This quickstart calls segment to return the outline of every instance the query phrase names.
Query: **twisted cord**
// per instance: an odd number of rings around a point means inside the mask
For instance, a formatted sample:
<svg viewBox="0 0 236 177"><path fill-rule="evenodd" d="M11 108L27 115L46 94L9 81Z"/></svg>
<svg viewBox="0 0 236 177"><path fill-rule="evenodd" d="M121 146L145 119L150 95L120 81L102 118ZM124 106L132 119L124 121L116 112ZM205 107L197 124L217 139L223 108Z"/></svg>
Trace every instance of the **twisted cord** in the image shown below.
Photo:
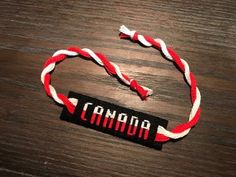
<svg viewBox="0 0 236 177"><path fill-rule="evenodd" d="M200 107L201 97L200 92L196 84L195 76L194 75L190 70L188 63L183 59L178 56L173 49L167 47L163 40L159 39L154 39L148 36L144 36L137 33L136 31L132 30L132 31L123 25L123 26L120 27L120 37L123 38L129 38L135 42L139 42L143 44L144 46L149 47L153 47L159 50L164 54L167 59L175 63L180 70L184 75L189 86L190 86L191 94L192 109L191 109L189 117L188 122L182 124L177 126L173 129L170 131L166 130L163 126L158 126L156 141L163 142L167 141L170 139L176 139L181 138L187 135L193 126L195 126L199 119L200 115Z"/></svg>
<svg viewBox="0 0 236 177"><path fill-rule="evenodd" d="M66 50L59 50L57 51L45 62L43 70L41 74L41 80L44 85L45 90L48 96L52 97L56 102L60 104L65 105L70 113L73 113L77 104L78 104L78 100L75 98L68 98L62 94L61 93L57 93L54 87L50 84L51 80L51 76L50 73L55 69L56 63L62 61L68 57L74 57L79 55L85 57L89 59L94 59L99 65L104 67L107 71L110 74L117 77L124 83L129 86L133 90L137 92L142 99L144 99L150 95L152 94L152 90L144 86L139 85L139 84L136 80L132 79L131 79L126 75L122 73L119 67L119 66L114 63L109 61L105 56L99 53L95 53L91 50L86 48L82 49L81 49L77 47L71 47Z"/></svg>

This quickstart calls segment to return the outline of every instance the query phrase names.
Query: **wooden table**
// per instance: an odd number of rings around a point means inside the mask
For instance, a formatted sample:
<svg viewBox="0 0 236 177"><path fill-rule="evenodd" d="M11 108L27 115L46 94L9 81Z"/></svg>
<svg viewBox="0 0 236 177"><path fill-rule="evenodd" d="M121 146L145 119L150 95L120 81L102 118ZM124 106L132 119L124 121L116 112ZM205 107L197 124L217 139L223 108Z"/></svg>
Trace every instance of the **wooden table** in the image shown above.
<svg viewBox="0 0 236 177"><path fill-rule="evenodd" d="M0 5L0 52L1 56L0 61L0 176L25 176L29 177L40 176L140 176L187 176L215 176L234 176L236 159L235 129L236 103L236 56L235 52L236 46L236 1L184 1L140 1L136 0L124 1L98 1L94 0L84 1L73 1L51 0L33 1L1 0ZM155 94L146 101L141 101L137 94L118 82L115 78L108 75L104 69L91 62L78 57L66 61L58 65L52 77L52 83L57 90L67 95L70 90L97 98L146 113L165 118L169 121L168 130L187 120L191 105L189 97L189 88L183 80L183 76L172 63L162 58L159 52L151 48L145 48L126 40L120 40L118 36L118 28L123 24L144 34L161 38L183 58L188 62L197 79L202 95L202 112L199 124L191 131L189 135L180 141L166 143L160 151L143 146L102 133L66 122L59 119L62 107L58 106L46 96L40 80L40 75L45 60L55 51L72 45L89 48L104 54L113 62L117 63L126 74L137 79L140 83L153 89Z"/></svg>

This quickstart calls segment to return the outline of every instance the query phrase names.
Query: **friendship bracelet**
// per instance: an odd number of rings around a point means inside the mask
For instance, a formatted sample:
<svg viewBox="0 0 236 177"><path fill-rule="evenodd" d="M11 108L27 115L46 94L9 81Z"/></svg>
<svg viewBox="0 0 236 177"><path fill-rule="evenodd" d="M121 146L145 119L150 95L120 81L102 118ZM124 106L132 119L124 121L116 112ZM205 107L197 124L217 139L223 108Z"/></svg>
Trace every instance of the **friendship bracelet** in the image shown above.
<svg viewBox="0 0 236 177"><path fill-rule="evenodd" d="M178 56L174 50L166 46L163 40L159 39L154 39L148 36L139 34L135 31L131 31L124 25L120 27L120 38L125 39L131 39L132 41L140 43L147 47L152 47L161 51L167 59L175 63L179 70L183 73L185 78L187 82L190 87L191 92L191 96L192 108L187 122L179 125L174 128L169 132L164 126L158 125L156 133L154 140L156 142L165 142L171 139L178 139L183 137L188 134L192 127L196 125L199 119L200 115L200 107L201 97L200 92L197 86L194 74L190 71L189 66L186 61ZM141 85L134 79L130 78L125 74L121 72L119 66L114 63L109 61L103 54L95 52L87 48L81 49L77 47L70 47L66 50L59 50L52 55L52 57L48 58L44 65L43 70L41 74L41 80L44 85L44 88L48 96L52 97L56 102L66 107L70 114L74 114L78 102L78 98L68 98L64 95L56 92L55 88L50 84L51 80L50 73L54 70L57 63L69 57L82 56L88 59L95 60L97 64L105 68L108 73L109 74L116 77L122 81L126 85L138 93L142 100L145 100L148 96L152 95L153 91L146 87ZM140 133L144 127L145 129L145 124L141 124ZM121 117L119 121L126 120L123 113L123 118ZM131 121L136 123L133 115ZM96 114L100 108L96 106ZM88 108L88 104L83 107ZM146 124L146 127L150 126Z"/></svg>

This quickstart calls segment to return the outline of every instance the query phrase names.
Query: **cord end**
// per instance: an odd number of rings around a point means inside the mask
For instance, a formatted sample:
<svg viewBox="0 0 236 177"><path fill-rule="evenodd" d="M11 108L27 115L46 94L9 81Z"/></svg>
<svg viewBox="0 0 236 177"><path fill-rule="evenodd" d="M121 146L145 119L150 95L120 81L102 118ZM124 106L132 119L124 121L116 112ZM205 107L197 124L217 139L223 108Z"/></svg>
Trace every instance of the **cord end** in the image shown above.
<svg viewBox="0 0 236 177"><path fill-rule="evenodd" d="M130 38L130 31L126 26L122 25L122 27L121 25L119 31L120 31L119 35L120 39L126 39Z"/></svg>
<svg viewBox="0 0 236 177"><path fill-rule="evenodd" d="M141 98L142 100L146 100L147 97L151 95L152 95L153 91L150 89L144 86L139 85L137 81L136 80L132 80L130 84L130 88L136 91L137 91L137 92Z"/></svg>
<svg viewBox="0 0 236 177"><path fill-rule="evenodd" d="M131 31L124 25L120 26L120 30L119 28L120 33L122 33L128 36L132 35L131 34Z"/></svg>

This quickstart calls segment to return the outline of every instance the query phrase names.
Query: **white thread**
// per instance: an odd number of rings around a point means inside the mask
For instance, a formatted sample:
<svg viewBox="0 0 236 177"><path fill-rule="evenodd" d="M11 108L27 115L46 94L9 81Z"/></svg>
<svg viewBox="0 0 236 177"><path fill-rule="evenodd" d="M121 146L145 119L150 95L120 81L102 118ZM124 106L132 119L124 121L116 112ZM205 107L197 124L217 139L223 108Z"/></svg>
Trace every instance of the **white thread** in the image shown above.
<svg viewBox="0 0 236 177"><path fill-rule="evenodd" d="M161 48L161 49L163 53L167 58L168 59L172 61L173 59L171 55L169 53L167 49L167 47L163 40L158 38L153 40L157 41L156 42L160 44Z"/></svg>
<svg viewBox="0 0 236 177"><path fill-rule="evenodd" d="M185 72L184 70L185 77L189 85L191 85L190 73L190 69L189 66L185 60L181 58L181 61L184 65Z"/></svg>
<svg viewBox="0 0 236 177"><path fill-rule="evenodd" d="M104 64L103 63L97 55L91 50L87 48L83 48L82 50L88 53L89 53L89 54L99 65L103 66Z"/></svg>
<svg viewBox="0 0 236 177"><path fill-rule="evenodd" d="M57 92L56 91L52 85L49 85L50 92L52 96L55 101L61 104L63 104L63 101L57 96Z"/></svg>
<svg viewBox="0 0 236 177"><path fill-rule="evenodd" d="M62 54L69 56L76 56L79 54L76 52L65 50L59 50L55 52L52 56L52 57Z"/></svg>
<svg viewBox="0 0 236 177"><path fill-rule="evenodd" d="M53 63L49 64L46 68L45 67L41 74L41 81L44 85L44 79L46 74L51 72L55 67L55 63Z"/></svg>
<svg viewBox="0 0 236 177"><path fill-rule="evenodd" d="M138 40L144 45L148 47L152 46L152 44L147 41L142 35L138 35Z"/></svg>
<svg viewBox="0 0 236 177"><path fill-rule="evenodd" d="M119 66L112 62L110 62L114 67L116 71L116 73L119 77L125 84L130 85L130 82L124 78L120 70Z"/></svg>
<svg viewBox="0 0 236 177"><path fill-rule="evenodd" d="M69 98L69 100L75 107L78 103L78 99L74 98Z"/></svg>

